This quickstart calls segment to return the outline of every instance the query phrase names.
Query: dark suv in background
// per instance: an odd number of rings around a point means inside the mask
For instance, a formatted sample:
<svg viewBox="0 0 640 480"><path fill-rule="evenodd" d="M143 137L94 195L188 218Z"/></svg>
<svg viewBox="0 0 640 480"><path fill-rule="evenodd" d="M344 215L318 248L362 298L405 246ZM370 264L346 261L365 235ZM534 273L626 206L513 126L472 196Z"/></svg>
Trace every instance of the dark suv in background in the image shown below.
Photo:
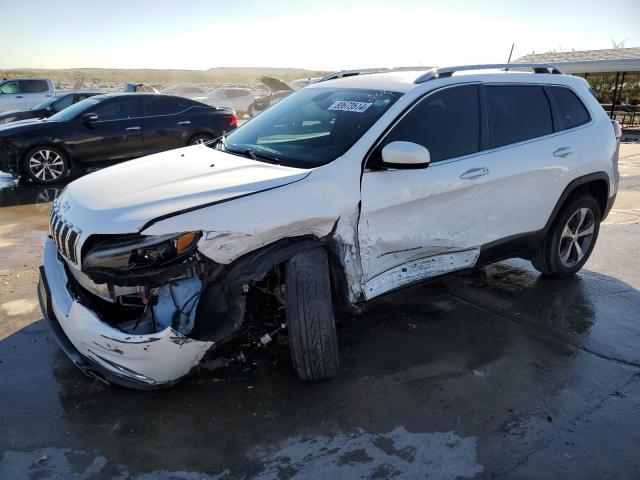
<svg viewBox="0 0 640 480"><path fill-rule="evenodd" d="M55 183L65 178L72 166L78 169L102 166L188 145L206 142L236 128L237 119L230 110L208 106L189 99L169 95L157 94L120 93L94 96L77 103L44 120L30 120L0 125L0 170L22 175L38 183L45 184Z"/></svg>

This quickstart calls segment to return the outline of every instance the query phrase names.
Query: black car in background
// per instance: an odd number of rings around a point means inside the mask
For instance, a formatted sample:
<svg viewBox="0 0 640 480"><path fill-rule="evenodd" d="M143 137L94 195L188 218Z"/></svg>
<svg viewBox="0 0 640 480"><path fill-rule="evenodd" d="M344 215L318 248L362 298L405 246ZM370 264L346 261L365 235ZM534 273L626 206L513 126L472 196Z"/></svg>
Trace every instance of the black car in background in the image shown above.
<svg viewBox="0 0 640 480"><path fill-rule="evenodd" d="M40 184L51 184L65 178L71 167L81 170L91 167L99 167L171 149L205 142L218 137L236 128L237 120L230 110L211 107L189 99L163 94L131 93L99 95L83 100L46 119L18 121L0 126L0 170L22 175Z"/></svg>
<svg viewBox="0 0 640 480"><path fill-rule="evenodd" d="M8 111L0 113L0 124L8 123L20 120L31 119L47 118L80 101L93 96L101 94L98 92L73 92L50 98L44 101L30 109L26 110L18 110Z"/></svg>

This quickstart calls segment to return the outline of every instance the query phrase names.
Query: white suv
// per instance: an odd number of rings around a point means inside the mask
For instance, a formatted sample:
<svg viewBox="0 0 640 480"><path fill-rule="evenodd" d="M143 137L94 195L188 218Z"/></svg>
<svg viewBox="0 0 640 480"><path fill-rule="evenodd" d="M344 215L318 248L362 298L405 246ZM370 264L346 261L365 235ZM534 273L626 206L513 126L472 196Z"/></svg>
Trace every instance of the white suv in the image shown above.
<svg viewBox="0 0 640 480"><path fill-rule="evenodd" d="M150 388L173 383L190 372L208 351L220 352L243 326L246 309L264 295L286 308L281 328L286 328L294 369L302 379L326 378L338 373L339 357L333 305L356 305L399 288L511 257L528 257L541 273L558 277L572 276L585 264L596 242L600 223L610 209L617 191L618 130L591 94L587 82L543 65L495 65L365 74L342 72L294 93L216 143L183 148L132 161L82 177L69 185L52 206L50 235L45 247L39 295L43 310L65 351L83 371L105 380L138 388ZM268 343L274 330L258 320L256 344Z"/></svg>

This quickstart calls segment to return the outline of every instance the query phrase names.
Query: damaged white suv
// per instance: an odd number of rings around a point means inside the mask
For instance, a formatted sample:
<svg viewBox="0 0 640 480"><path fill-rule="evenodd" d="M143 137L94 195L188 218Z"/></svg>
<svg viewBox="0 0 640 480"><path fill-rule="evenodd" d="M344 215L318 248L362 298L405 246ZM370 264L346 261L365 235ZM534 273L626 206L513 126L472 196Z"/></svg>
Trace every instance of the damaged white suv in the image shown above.
<svg viewBox="0 0 640 480"><path fill-rule="evenodd" d="M617 191L618 131L590 92L586 80L562 74L552 66L514 64L361 74L344 71L292 94L215 144L182 148L127 162L86 176L71 183L53 204L38 292L42 309L65 352L84 372L110 382L138 388L151 388L174 383L194 369L208 351L214 353L242 329L252 293L259 289L284 306L293 367L303 380L335 376L340 365L333 304L355 305L414 283L511 257L528 257L540 272L563 278L583 267L597 240L600 223L611 207Z"/></svg>

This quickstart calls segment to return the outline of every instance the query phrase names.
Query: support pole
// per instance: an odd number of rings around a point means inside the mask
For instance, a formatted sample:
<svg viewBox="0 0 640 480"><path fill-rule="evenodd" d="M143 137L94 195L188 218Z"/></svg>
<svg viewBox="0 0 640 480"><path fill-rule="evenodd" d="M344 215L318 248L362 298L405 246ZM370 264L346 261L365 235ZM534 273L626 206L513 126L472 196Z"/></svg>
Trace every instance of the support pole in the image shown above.
<svg viewBox="0 0 640 480"><path fill-rule="evenodd" d="M612 101L610 112L610 118L613 119L615 118L615 105L617 98L617 93L619 78L620 72L618 72L617 71L615 80L613 96Z"/></svg>

